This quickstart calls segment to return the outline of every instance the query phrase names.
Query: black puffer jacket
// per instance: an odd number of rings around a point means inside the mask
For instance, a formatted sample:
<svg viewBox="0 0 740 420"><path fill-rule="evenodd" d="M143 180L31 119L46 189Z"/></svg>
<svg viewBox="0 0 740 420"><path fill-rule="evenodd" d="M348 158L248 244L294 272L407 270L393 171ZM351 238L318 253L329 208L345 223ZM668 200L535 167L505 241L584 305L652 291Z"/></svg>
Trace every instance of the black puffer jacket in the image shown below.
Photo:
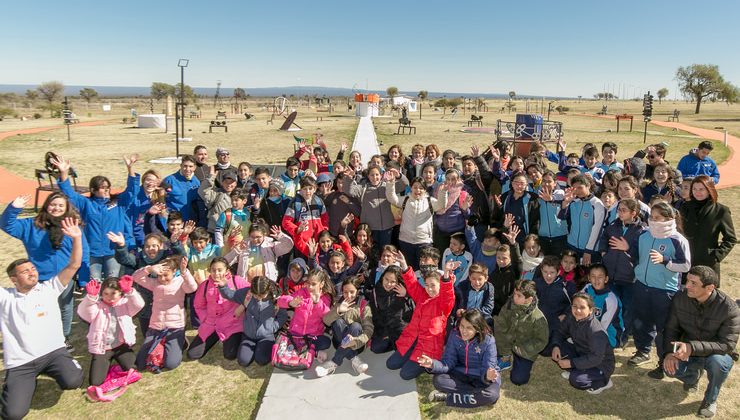
<svg viewBox="0 0 740 420"><path fill-rule="evenodd" d="M385 337L389 337L393 344L400 336L407 323L404 319L408 319L405 313L409 307L407 303L408 297L399 297L394 290L386 291L382 284L378 284L373 290L366 293L366 297L370 305L371 309L374 327L374 336Z"/></svg>
<svg viewBox="0 0 740 420"><path fill-rule="evenodd" d="M571 358L571 362L574 368L579 370L583 370L591 368L598 368L603 372L606 378L609 378L614 371L615 363L614 353L606 333L598 320L593 315L593 314L582 320L578 321L570 312L565 319L560 324L560 328L556 333L554 337L554 344L559 347L563 346L567 339L571 338L576 350L577 356Z"/></svg>
<svg viewBox="0 0 740 420"><path fill-rule="evenodd" d="M729 354L737 361L737 353L735 349L740 335L740 310L734 300L719 290L715 290L702 305L695 299L689 297L685 290L676 294L672 301L671 310L664 334L664 347L667 352L672 352L672 342L688 342L692 349L691 356L708 356L714 354Z"/></svg>

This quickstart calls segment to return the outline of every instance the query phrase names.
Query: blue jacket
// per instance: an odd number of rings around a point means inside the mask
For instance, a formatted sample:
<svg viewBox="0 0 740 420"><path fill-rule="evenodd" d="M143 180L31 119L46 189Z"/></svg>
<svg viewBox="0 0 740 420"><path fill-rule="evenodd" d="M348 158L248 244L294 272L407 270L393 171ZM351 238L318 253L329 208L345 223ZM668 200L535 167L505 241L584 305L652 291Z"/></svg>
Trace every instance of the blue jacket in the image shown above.
<svg viewBox="0 0 740 420"><path fill-rule="evenodd" d="M179 171L164 178L165 183L171 185L171 191L167 192L166 202L168 209L181 212L184 221L195 220L197 215L194 206L195 201L198 197L198 189L200 186L200 181L194 176L188 181Z"/></svg>
<svg viewBox="0 0 740 420"><path fill-rule="evenodd" d="M559 218L558 215L563 198L563 191L558 189L553 192L553 201L547 202L540 198L538 198L539 206L539 226L538 235L542 237L551 238L556 238L566 236L568 233L568 225L566 221Z"/></svg>
<svg viewBox="0 0 740 420"><path fill-rule="evenodd" d="M132 230L135 243L137 247L143 246L145 234L145 221L147 212L152 204L150 199L141 188L140 179L140 174L133 176L129 176L127 180L127 187L125 191L118 195L117 201L118 205L124 208L132 224Z"/></svg>
<svg viewBox="0 0 740 420"><path fill-rule="evenodd" d="M606 333L612 348L616 348L621 338L624 328L624 324L622 316L622 304L618 297L612 292L608 285L602 290L596 291L590 283L582 290L593 298L595 306L594 311L594 315L598 320Z"/></svg>
<svg viewBox="0 0 740 420"><path fill-rule="evenodd" d="M597 243L606 211L601 201L593 195L591 195L584 199L576 199L568 205L568 207L560 211L558 217L568 221L569 227L569 233L567 239L567 244L581 252L595 253Z"/></svg>
<svg viewBox="0 0 740 420"><path fill-rule="evenodd" d="M492 322L494 303L494 286L489 282L485 282L479 291L475 291L472 287L469 280L464 280L456 286L460 299L455 301L455 306L453 313L460 309L468 310L477 309L489 323Z"/></svg>
<svg viewBox="0 0 740 420"><path fill-rule="evenodd" d="M545 316L552 331L560 324L559 315L567 315L570 311L571 302L570 297L576 292L574 282L565 282L559 275L552 283L547 284L541 275L535 275L534 280L536 286L538 305L539 308Z"/></svg>
<svg viewBox="0 0 740 420"><path fill-rule="evenodd" d="M107 236L108 232L122 233L126 240L126 245L130 247L134 245L131 222L126 212L126 208L118 205L106 198L88 197L82 196L74 190L68 179L59 183L61 191L68 196L69 200L79 211L84 224L84 231L87 237L91 257L106 257L115 255L116 245L109 240Z"/></svg>
<svg viewBox="0 0 740 420"><path fill-rule="evenodd" d="M707 157L703 160L698 159L693 151L680 160L677 168L681 173L684 178L692 178L701 175L706 175L713 179L714 183L719 184L720 176L716 163L709 157Z"/></svg>
<svg viewBox="0 0 740 420"><path fill-rule="evenodd" d="M485 384L492 383L486 379L486 373L489 368L499 370L497 363L497 354L495 340L492 335L486 335L482 343L475 338L469 341L464 341L456 329L449 337L441 360L434 360L432 365L431 372L436 374L445 373L452 371L474 378ZM500 374L497 380L500 383Z"/></svg>
<svg viewBox="0 0 740 420"><path fill-rule="evenodd" d="M631 283L635 283L635 276L634 267L636 260L636 255L638 248L638 241L645 229L640 222L631 224L626 227L619 218L605 228L600 240L600 252L604 253L602 259L603 264L606 266L610 282ZM625 238L629 246L629 251L622 251L610 248L609 239L613 237L618 238Z"/></svg>
<svg viewBox="0 0 740 420"><path fill-rule="evenodd" d="M265 340L274 341L277 332L287 321L289 317L286 309L280 308L268 300L264 301L259 301L256 299L250 299L247 305L243 322L243 332L245 337L250 340L258 341ZM241 288L236 291L224 285L224 287L219 287L220 294L225 298L242 305L246 297L250 290L249 288Z"/></svg>
<svg viewBox="0 0 740 420"><path fill-rule="evenodd" d="M638 260L635 270L635 276L638 281L649 287L674 292L679 290L681 274L689 271L691 267L691 260L689 244L685 237L677 233L664 239L655 238L649 231L645 231L639 238L637 255ZM650 250L657 250L664 256L663 264L653 264L649 256Z"/></svg>
<svg viewBox="0 0 740 420"><path fill-rule="evenodd" d="M60 272L68 265L72 248L72 240L65 236L62 241L59 249L53 249L47 230L37 228L34 224L34 218L28 218L18 219L18 215L24 210L8 205L5 209L0 220L0 228L9 235L22 241L29 259L37 269L39 281L46 281L52 278ZM78 283L84 286L89 278L89 246L83 231L83 254Z"/></svg>
<svg viewBox="0 0 740 420"><path fill-rule="evenodd" d="M515 222L521 230L520 234L517 238L517 242L521 244L525 236L529 234L537 234L540 224L539 199L535 193L525 191L521 199L521 213L518 214L514 207L515 200L513 196L513 191L511 190L502 194L501 198L502 206L495 206L492 219L495 226L502 226L504 218L506 213L512 213L515 217Z"/></svg>

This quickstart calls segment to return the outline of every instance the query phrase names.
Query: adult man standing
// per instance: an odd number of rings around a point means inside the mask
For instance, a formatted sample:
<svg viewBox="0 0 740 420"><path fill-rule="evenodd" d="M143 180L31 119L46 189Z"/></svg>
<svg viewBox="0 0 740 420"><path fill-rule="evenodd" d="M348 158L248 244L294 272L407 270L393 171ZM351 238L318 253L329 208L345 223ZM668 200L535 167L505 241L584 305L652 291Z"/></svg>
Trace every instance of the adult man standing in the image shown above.
<svg viewBox="0 0 740 420"><path fill-rule="evenodd" d="M195 176L199 181L203 181L210 173L210 166L207 161L209 154L206 146L202 145L198 145L194 148L193 157L195 158L196 164Z"/></svg>
<svg viewBox="0 0 740 420"><path fill-rule="evenodd" d="M68 265L53 278L45 282L39 283L36 268L28 259L20 259L13 262L7 267L7 272L15 288L0 288L0 327L2 332L4 361L6 373L5 382L1 397L3 419L21 419L28 413L36 385L37 377L41 374L46 374L54 378L62 389L76 389L82 384L84 373L79 363L72 358L65 345L58 299L80 266L82 259L82 232L78 225L78 221L72 218L67 218L62 221L62 232L73 240L72 249Z"/></svg>
<svg viewBox="0 0 740 420"><path fill-rule="evenodd" d="M163 181L171 187L166 196L166 202L168 210L175 210L181 212L184 221L195 220L197 215L194 202L198 196L197 192L201 182L193 175L196 169L196 161L194 157L190 155L183 155L181 158L180 170L166 177Z"/></svg>
<svg viewBox="0 0 740 420"><path fill-rule="evenodd" d="M706 175L713 179L715 185L719 183L720 175L716 163L709 156L713 148L712 141L702 141L696 149L692 149L689 153L680 160L677 168L682 174L684 178L693 178L700 175Z"/></svg>
<svg viewBox="0 0 740 420"><path fill-rule="evenodd" d="M667 150L666 148L667 144L665 143L660 143L658 144L649 145L646 149L637 151L634 156L635 157L640 159L647 158L647 162L644 179L652 181L654 178L653 174L656 166L662 164L671 165L665 158ZM679 170L675 175L674 182L680 183L682 174Z"/></svg>
<svg viewBox="0 0 740 420"><path fill-rule="evenodd" d="M717 410L717 399L722 385L728 376L734 361L739 358L735 349L740 333L740 311L734 301L724 293L718 290L719 280L715 272L707 266L693 266L687 275L686 289L676 294L673 300L669 317L664 334L664 348L668 350L665 355L664 368L667 375L681 380L686 391L695 390L702 373L706 369L709 382L701 405L697 414L701 417L713 417Z"/></svg>
<svg viewBox="0 0 740 420"><path fill-rule="evenodd" d="M222 179L228 174L234 180L238 179L237 174L237 167L230 164L230 153L227 149L223 148L217 148L216 153L217 159L217 163L214 165L216 170L215 185L217 188L221 188Z"/></svg>

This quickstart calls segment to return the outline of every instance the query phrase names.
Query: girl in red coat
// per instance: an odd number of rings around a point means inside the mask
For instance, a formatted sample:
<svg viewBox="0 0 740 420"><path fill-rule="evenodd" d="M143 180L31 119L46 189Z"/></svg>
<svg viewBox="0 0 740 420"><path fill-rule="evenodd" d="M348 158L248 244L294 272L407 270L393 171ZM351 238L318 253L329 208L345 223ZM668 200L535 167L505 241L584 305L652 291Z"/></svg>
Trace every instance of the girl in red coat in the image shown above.
<svg viewBox="0 0 740 420"><path fill-rule="evenodd" d="M407 380L414 379L426 370L417 363L423 353L435 359L440 359L443 353L446 322L454 306L454 276L453 271L460 265L459 261L450 261L445 264L443 277L436 269L423 273L425 284L424 288L420 285L413 270L408 267L404 258L400 252L396 252L395 257L403 272L403 279L408 295L414 302L416 306L411 320L399 338L396 342L396 350L388 359L386 363L387 367L392 370L400 369L401 378Z"/></svg>

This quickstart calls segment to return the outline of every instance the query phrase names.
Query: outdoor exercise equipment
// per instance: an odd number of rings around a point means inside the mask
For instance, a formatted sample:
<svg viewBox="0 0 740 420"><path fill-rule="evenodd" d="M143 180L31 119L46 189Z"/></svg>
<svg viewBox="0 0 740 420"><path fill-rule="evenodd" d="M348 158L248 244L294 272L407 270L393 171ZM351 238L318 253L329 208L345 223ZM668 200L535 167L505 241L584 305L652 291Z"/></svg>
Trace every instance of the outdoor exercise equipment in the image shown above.
<svg viewBox="0 0 740 420"><path fill-rule="evenodd" d="M497 120L497 126L495 132L497 141L505 141L512 146L515 154L521 156L526 156L529 154L532 144L536 142L556 142L562 138L563 134L561 122L544 120L541 114L517 114L515 122L509 121Z"/></svg>

